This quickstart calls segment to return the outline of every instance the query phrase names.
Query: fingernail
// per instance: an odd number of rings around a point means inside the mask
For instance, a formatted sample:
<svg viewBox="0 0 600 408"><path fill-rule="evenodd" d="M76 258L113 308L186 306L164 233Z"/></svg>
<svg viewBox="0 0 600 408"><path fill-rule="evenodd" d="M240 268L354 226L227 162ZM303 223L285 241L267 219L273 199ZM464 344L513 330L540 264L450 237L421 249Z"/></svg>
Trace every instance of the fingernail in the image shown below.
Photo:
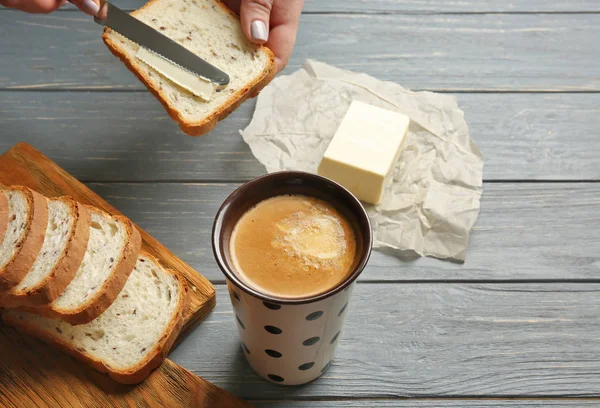
<svg viewBox="0 0 600 408"><path fill-rule="evenodd" d="M259 20L256 20L252 22L251 27L251 34L254 40L261 41L267 41L268 39L268 35L267 28L264 22Z"/></svg>
<svg viewBox="0 0 600 408"><path fill-rule="evenodd" d="M99 10L99 6L91 0L82 0L80 4L81 6L82 11L86 13L91 15L95 15Z"/></svg>

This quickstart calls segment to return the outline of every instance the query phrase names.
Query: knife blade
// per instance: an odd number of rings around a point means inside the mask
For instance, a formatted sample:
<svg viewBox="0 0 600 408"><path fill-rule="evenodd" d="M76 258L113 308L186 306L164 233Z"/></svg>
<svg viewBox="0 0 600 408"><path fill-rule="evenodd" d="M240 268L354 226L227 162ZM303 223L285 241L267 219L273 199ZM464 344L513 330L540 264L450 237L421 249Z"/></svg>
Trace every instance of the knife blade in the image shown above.
<svg viewBox="0 0 600 408"><path fill-rule="evenodd" d="M218 85L219 89L225 87L230 81L229 76L224 72L204 60L181 45L107 1L101 0L99 12L94 17L94 21L100 25L108 27L141 46L153 52L159 56L192 73Z"/></svg>

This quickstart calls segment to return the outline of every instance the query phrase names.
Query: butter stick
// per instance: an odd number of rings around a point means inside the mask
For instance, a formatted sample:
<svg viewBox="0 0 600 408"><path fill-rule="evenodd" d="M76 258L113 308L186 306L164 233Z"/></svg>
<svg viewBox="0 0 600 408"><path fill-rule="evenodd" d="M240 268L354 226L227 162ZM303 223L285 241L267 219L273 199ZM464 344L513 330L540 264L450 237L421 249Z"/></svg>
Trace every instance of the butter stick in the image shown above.
<svg viewBox="0 0 600 408"><path fill-rule="evenodd" d="M356 197L365 202L373 204L380 204L383 194L398 159L406 138L410 120L407 116L358 101L353 101L350 106L326 151L318 169L318 174L336 181L352 192Z"/></svg>

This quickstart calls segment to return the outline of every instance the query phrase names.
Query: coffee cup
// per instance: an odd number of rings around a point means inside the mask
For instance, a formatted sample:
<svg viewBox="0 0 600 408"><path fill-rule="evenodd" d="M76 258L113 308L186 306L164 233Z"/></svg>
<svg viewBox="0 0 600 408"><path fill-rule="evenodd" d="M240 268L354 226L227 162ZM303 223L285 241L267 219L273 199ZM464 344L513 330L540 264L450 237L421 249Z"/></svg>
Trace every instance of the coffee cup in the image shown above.
<svg viewBox="0 0 600 408"><path fill-rule="evenodd" d="M270 382L286 385L298 385L314 380L324 373L332 364L337 346L340 340L345 319L349 311L349 302L355 281L364 269L370 256L373 237L369 218L360 201L345 188L329 179L310 173L291 171L283 171L259 177L244 184L233 192L223 203L216 216L213 228L212 241L214 254L219 267L225 275L241 342L241 351L250 365L257 374ZM353 260L348 272L340 282L320 293L291 297L275 295L257 287L240 273L233 260L230 245L235 227L244 214L263 201L280 196L296 196L311 197L328 203L347 220L353 231L356 243Z"/></svg>

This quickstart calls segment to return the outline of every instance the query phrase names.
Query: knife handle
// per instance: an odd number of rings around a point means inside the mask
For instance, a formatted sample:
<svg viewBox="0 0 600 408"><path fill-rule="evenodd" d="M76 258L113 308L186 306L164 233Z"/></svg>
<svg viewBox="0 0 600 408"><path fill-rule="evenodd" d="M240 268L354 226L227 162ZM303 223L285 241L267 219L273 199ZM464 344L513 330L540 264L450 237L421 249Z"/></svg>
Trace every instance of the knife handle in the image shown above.
<svg viewBox="0 0 600 408"><path fill-rule="evenodd" d="M99 9L99 10L94 16L94 21L99 24L101 25L105 25L104 21L106 18L107 14L108 2L105 0L100 0ZM66 0L70 3L74 5L79 8L77 4L72 0Z"/></svg>

